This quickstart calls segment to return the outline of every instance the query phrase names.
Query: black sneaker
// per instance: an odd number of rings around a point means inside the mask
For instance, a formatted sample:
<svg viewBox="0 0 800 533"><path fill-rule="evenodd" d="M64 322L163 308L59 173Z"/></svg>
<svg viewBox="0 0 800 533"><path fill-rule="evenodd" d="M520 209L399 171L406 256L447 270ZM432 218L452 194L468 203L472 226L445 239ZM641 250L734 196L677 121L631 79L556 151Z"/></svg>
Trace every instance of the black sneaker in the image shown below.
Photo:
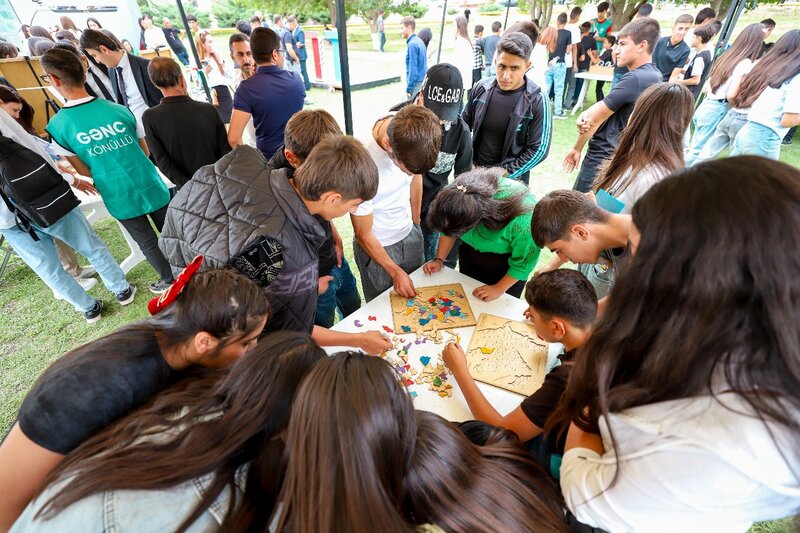
<svg viewBox="0 0 800 533"><path fill-rule="evenodd" d="M149 289L151 293L158 295L162 294L168 290L172 283L165 282L161 279L157 282L149 284Z"/></svg>
<svg viewBox="0 0 800 533"><path fill-rule="evenodd" d="M134 284L129 284L128 288L124 291L115 295L120 305L124 306L129 304L133 302L137 290Z"/></svg>
<svg viewBox="0 0 800 533"><path fill-rule="evenodd" d="M97 322L101 319L101 314L103 307L103 302L97 299L94 306L89 310L84 312L84 316L87 323L90 324Z"/></svg>

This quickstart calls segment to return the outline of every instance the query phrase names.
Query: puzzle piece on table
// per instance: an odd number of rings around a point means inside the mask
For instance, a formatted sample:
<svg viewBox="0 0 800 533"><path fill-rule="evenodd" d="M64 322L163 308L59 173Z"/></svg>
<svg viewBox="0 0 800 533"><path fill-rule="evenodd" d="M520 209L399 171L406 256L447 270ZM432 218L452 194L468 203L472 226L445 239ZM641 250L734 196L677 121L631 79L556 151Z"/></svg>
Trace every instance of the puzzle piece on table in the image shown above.
<svg viewBox="0 0 800 533"><path fill-rule="evenodd" d="M372 315L368 316L368 320L371 321L375 321L377 320L376 316L370 316Z"/></svg>
<svg viewBox="0 0 800 533"><path fill-rule="evenodd" d="M401 328L404 333L409 333L411 332L411 328L408 326L405 325L401 326Z"/></svg>
<svg viewBox="0 0 800 533"><path fill-rule="evenodd" d="M494 348L484 347L480 347L480 350L482 354L489 354L493 353L495 349Z"/></svg>
<svg viewBox="0 0 800 533"><path fill-rule="evenodd" d="M393 329L389 327L384 325L383 327L382 325L383 330L387 332L388 333L394 333L394 331Z"/></svg>
<svg viewBox="0 0 800 533"><path fill-rule="evenodd" d="M363 323L362 322L358 320L354 320L354 325L359 328L363 327Z"/></svg>
<svg viewBox="0 0 800 533"><path fill-rule="evenodd" d="M430 359L432 359L428 356L424 356L420 357L420 362L421 362L423 366L427 366L430 362Z"/></svg>

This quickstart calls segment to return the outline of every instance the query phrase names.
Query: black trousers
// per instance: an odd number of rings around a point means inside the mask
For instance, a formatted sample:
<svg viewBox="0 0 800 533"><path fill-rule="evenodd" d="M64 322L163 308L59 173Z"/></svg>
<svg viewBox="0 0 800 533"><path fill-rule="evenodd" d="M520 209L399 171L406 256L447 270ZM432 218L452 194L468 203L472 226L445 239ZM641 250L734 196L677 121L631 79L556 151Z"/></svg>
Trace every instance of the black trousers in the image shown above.
<svg viewBox="0 0 800 533"><path fill-rule="evenodd" d="M487 252L480 252L462 240L458 250L459 258L459 272L488 285L494 285L506 275L509 268L508 261L512 254L502 254ZM525 285L525 281L520 280L509 288L506 293L518 298L522 295Z"/></svg>
<svg viewBox="0 0 800 533"><path fill-rule="evenodd" d="M129 219L119 221L139 246L148 262L158 274L163 281L171 284L174 280L170 265L158 246L158 236L152 226L151 221L160 232L163 227L167 210L166 204L164 207L148 214Z"/></svg>
<svg viewBox="0 0 800 533"><path fill-rule="evenodd" d="M218 104L218 112L224 124L228 124L230 123L233 107L233 99L230 90L227 86L222 85L213 87L213 88L216 93Z"/></svg>

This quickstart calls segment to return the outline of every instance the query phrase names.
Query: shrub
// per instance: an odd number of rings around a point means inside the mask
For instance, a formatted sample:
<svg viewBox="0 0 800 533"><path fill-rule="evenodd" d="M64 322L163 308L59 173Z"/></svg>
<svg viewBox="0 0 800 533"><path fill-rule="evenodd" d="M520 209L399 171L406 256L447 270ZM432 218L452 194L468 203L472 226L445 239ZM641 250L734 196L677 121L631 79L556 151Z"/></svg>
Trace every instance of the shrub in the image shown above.
<svg viewBox="0 0 800 533"><path fill-rule="evenodd" d="M493 13L505 11L506 8L498 4L486 4L478 8L478 13Z"/></svg>
<svg viewBox="0 0 800 533"><path fill-rule="evenodd" d="M252 15L252 11L249 7L244 6L242 2L235 0L213 0L211 9L216 19L220 28L233 28L239 20L249 21Z"/></svg>

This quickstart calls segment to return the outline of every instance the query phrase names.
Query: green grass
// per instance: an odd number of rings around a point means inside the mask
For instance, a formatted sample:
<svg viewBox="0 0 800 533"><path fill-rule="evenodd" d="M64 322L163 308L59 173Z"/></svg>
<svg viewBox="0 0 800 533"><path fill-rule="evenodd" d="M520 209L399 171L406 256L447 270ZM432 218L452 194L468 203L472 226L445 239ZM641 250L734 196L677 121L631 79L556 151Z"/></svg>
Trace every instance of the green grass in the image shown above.
<svg viewBox="0 0 800 533"><path fill-rule="evenodd" d="M129 273L129 278L140 290L133 304L123 308L118 305L111 294L100 285L90 292L97 297L103 298L107 306L100 322L89 327L68 303L54 300L51 292L23 262L14 256L0 282L0 435L4 434L13 422L22 399L37 378L50 363L67 351L130 322L147 317L146 304L151 296L145 286L158 277L148 264L141 263ZM531 189L538 198L554 189L571 187L575 176L563 172L561 165L564 156L571 148L576 136L574 120L555 121L553 139L548 158L532 172ZM355 134L359 139L367 136L374 120L402 98L404 85L398 83L369 90L352 92ZM397 73L403 73L402 53L362 53L371 49L368 33L364 30L351 35L352 50L359 52L351 63L351 69L366 68L379 63L394 62ZM107 218L94 226L119 262L128 254L124 241L116 223ZM313 88L309 95L315 107L327 109L344 125L341 94ZM743 21L758 20L770 15L780 22L778 29L800 25L796 7L768 11L760 9L743 16ZM752 533L786 533L797 528L797 523L787 519L753 526ZM352 258L352 229L346 217L335 222L343 238L348 259L358 278L357 268ZM782 148L781 160L800 168L800 137L794 145ZM392 29L389 25L389 51L400 52L405 49L402 40L391 35ZM594 89L590 87L586 105L593 103ZM227 37L220 38L221 50L227 49ZM478 15L477 21L487 26L493 19L482 20ZM542 255L542 261L550 260L547 252Z"/></svg>

